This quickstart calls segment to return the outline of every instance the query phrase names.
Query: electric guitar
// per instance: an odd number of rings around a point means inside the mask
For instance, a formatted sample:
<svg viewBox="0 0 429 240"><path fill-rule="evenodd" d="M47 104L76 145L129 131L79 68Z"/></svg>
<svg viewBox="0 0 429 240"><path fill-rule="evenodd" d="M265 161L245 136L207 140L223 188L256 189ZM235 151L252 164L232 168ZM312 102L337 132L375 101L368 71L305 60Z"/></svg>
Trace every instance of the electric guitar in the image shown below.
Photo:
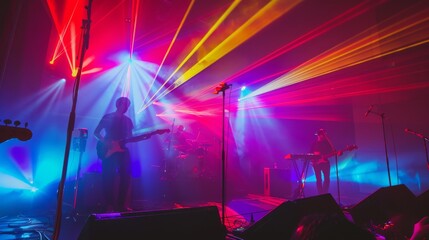
<svg viewBox="0 0 429 240"><path fill-rule="evenodd" d="M159 134L169 133L171 129L160 129L155 131L139 135L124 139L121 140L104 142L98 141L96 149L98 158L102 159L103 160L109 157L113 154L117 152L123 152L126 150L122 147L127 143L132 142L136 142L149 139L152 135Z"/></svg>
<svg viewBox="0 0 429 240"><path fill-rule="evenodd" d="M11 139L16 138L20 140L21 141L26 141L32 138L32 134L31 130L27 129L27 127L28 123L25 123L25 127L23 128L18 126L22 123L18 121L14 121L13 126L8 126L13 122L9 119L2 121L6 124L4 126L0 126L0 143L4 142Z"/></svg>
<svg viewBox="0 0 429 240"><path fill-rule="evenodd" d="M352 151L358 148L357 145L349 145L344 148L344 149L331 152L332 153L324 154L314 154L312 159L311 160L311 161L313 165L318 164L325 163L329 161L328 158L336 155L340 157L343 153L344 152L348 151Z"/></svg>

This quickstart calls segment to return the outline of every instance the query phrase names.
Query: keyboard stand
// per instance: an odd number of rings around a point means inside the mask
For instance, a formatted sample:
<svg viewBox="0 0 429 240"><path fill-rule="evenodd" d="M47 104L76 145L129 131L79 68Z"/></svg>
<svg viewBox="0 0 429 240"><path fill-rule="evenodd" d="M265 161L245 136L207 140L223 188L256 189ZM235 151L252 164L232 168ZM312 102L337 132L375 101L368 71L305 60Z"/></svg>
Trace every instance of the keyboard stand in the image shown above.
<svg viewBox="0 0 429 240"><path fill-rule="evenodd" d="M304 159L306 158L302 159L299 159L303 162L302 167L302 169L300 169L296 160L295 159L291 159L295 170L296 176L298 179L298 186L296 190L294 192L292 199L293 200L300 198L305 198L304 190L305 182L309 164L310 163L310 159Z"/></svg>

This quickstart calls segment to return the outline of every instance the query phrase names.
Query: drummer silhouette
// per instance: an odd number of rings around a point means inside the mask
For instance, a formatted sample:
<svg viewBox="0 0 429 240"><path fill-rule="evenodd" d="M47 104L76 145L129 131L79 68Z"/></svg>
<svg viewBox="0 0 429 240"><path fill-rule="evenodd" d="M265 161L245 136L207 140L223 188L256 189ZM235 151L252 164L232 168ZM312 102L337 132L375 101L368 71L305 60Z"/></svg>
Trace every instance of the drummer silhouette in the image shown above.
<svg viewBox="0 0 429 240"><path fill-rule="evenodd" d="M187 140L189 136L186 135L188 135L185 131L185 129L183 125L179 125L176 130L176 132L174 132L171 141L173 142L171 142L175 150L181 152L185 153L188 152L191 147Z"/></svg>

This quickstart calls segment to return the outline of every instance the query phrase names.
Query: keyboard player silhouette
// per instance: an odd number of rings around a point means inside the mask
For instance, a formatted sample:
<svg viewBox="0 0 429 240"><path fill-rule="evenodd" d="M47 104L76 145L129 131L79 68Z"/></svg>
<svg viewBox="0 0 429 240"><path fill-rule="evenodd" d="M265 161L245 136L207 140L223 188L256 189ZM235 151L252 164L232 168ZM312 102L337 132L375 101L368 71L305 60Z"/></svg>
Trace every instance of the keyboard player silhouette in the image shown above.
<svg viewBox="0 0 429 240"><path fill-rule="evenodd" d="M296 194L295 192L296 197L304 197L304 193L303 191L305 180L306 175L309 163L311 161L314 171L316 179L318 194L323 194L328 193L330 184L330 164L329 157L337 154L333 146L328 138L324 129L319 129L314 135L318 138L311 144L311 153L305 154L295 154L295 158L291 159L300 159L304 160L302 172L297 171L297 166L296 161L293 161L296 173L299 174L299 185Z"/></svg>
<svg viewBox="0 0 429 240"><path fill-rule="evenodd" d="M316 179L318 194L325 194L329 192L330 178L330 162L329 158L335 156L340 156L346 151L351 151L357 149L357 145L350 145L345 148L341 150L336 150L327 136L325 129L319 129L314 135L318 137L313 143L311 147L311 153L297 154L286 154L285 159L293 160L293 163L298 179L299 184L297 190L295 191L294 198L303 198L304 194L303 190L304 188L305 180L309 163L311 163L313 167ZM301 171L299 169L296 160L303 160L303 167Z"/></svg>

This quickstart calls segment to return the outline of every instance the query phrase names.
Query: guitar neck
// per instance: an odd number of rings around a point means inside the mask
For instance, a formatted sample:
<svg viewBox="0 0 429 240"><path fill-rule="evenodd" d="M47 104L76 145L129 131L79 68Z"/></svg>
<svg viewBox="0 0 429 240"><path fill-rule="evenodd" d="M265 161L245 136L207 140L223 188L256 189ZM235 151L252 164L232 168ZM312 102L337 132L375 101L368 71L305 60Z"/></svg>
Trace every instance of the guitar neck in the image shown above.
<svg viewBox="0 0 429 240"><path fill-rule="evenodd" d="M123 144L129 143L132 142L137 142L150 138L152 135L152 133L149 133L145 134L136 136L121 140L120 143Z"/></svg>
<svg viewBox="0 0 429 240"><path fill-rule="evenodd" d="M120 142L121 144L125 144L131 142L136 142L148 139L153 135L158 134L162 134L170 132L170 130L168 129L160 129L152 132L147 133L135 136L125 139L121 140Z"/></svg>
<svg viewBox="0 0 429 240"><path fill-rule="evenodd" d="M337 150L327 154L323 155L324 158L327 158L338 155L339 153L340 155L344 152L348 151L352 151L358 148L357 147L356 145L350 145L352 146L348 146L344 149L337 151Z"/></svg>

